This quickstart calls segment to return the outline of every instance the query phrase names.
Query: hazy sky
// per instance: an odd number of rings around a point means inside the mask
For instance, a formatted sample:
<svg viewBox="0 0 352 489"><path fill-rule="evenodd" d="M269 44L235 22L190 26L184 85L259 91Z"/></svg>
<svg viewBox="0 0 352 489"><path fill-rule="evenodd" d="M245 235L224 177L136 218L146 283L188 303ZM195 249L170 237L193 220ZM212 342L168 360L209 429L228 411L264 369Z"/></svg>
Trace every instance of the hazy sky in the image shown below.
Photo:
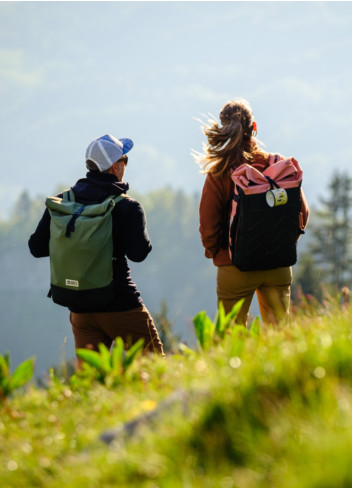
<svg viewBox="0 0 352 489"><path fill-rule="evenodd" d="M217 116L223 103L238 96L246 97L251 103L258 123L258 136L266 145L266 150L295 156L304 169L304 188L309 202L314 203L324 192L330 176L336 167L349 169L352 152L350 131L352 115L352 2L202 2L0 2L0 92L1 120L0 145L1 151L0 214L5 215L8 200L25 187L32 195L53 193L59 184L72 184L85 174L84 153L91 140L108 132L117 137L131 137L136 143L131 153L126 179L134 190L143 192L166 184L192 192L201 190L204 180L190 154L191 149L201 150L202 135L199 124L194 118L209 112Z"/></svg>

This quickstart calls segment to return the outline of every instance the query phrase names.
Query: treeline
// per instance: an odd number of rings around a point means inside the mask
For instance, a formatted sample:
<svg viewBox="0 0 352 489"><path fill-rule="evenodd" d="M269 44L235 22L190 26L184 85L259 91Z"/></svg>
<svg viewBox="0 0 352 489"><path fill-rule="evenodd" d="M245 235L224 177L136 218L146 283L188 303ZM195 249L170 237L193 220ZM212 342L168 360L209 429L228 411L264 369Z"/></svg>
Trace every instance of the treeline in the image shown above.
<svg viewBox="0 0 352 489"><path fill-rule="evenodd" d="M294 297L300 289L306 294L321 301L326 290L335 293L350 287L352 282L352 224L351 219L352 215L352 179L346 171L343 172L335 172L332 176L324 195L319 198L318 206L312 208L311 218L308 226L307 239L301 238L306 242L298 264L295 268L294 283Z"/></svg>
<svg viewBox="0 0 352 489"><path fill-rule="evenodd" d="M131 265L133 278L137 284L145 303L159 324L167 324L179 338L191 344L195 341L192 323L193 316L205 309L211 318L216 313L216 270L211 261L205 258L198 231L198 215L199 195L191 195L167 187L142 195L130 194L141 202L146 212L149 233L154 249L145 262ZM67 310L55 304L46 297L49 287L49 259L34 259L29 253L27 242L44 210L44 197L31 198L25 191L14 204L10 217L0 222L0 305L1 309L0 328L0 353L10 349L14 365L33 355L37 357L37 374L42 375L51 365L60 363L63 353L68 359L74 356L73 340ZM322 300L324 284L336 291L351 283L352 275L351 231L352 181L347 173L334 174L323 198L313 210L306 234L299 241L299 260L294 269L293 299L297 300L302 293ZM259 314L255 302L252 308L252 315Z"/></svg>

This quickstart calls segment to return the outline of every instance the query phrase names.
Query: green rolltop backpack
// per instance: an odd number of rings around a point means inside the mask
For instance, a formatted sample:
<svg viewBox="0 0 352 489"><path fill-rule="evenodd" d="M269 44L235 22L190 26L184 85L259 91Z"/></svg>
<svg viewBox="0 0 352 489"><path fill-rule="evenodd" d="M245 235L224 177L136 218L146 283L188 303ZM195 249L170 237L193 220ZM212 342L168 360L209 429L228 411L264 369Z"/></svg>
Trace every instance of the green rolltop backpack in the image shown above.
<svg viewBox="0 0 352 489"><path fill-rule="evenodd" d="M88 310L100 310L110 303L114 295L113 278L113 261L112 212L116 204L127 196L123 194L119 196L112 196L98 204L84 205L76 201L72 189L63 192L63 198L53 197L47 197L46 204L51 217L49 249L50 261L50 275L51 289L49 293L55 303L71 308L82 308Z"/></svg>

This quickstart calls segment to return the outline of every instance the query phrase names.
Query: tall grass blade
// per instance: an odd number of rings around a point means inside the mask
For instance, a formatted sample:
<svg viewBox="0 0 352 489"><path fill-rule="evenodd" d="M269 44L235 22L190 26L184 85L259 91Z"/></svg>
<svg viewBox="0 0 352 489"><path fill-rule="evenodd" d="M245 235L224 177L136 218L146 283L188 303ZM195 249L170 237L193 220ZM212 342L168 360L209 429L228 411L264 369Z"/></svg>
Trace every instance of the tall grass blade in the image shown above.
<svg viewBox="0 0 352 489"><path fill-rule="evenodd" d="M9 370L10 368L10 354L7 350L7 352L5 352L4 357L4 359Z"/></svg>
<svg viewBox="0 0 352 489"><path fill-rule="evenodd" d="M189 357L194 357L196 353L196 352L183 343L179 343L178 346L179 349L181 353Z"/></svg>
<svg viewBox="0 0 352 489"><path fill-rule="evenodd" d="M252 323L250 331L251 333L251 335L258 336L258 335L260 331L260 320L259 316L256 316Z"/></svg>
<svg viewBox="0 0 352 489"><path fill-rule="evenodd" d="M131 348L127 351L122 364L123 370L126 370L133 362L135 358L142 350L144 342L144 338L140 338L135 344L131 346Z"/></svg>
<svg viewBox="0 0 352 489"><path fill-rule="evenodd" d="M110 352L104 343L100 343L98 346L101 358L101 368L104 373L108 373L111 372L111 365Z"/></svg>
<svg viewBox="0 0 352 489"><path fill-rule="evenodd" d="M117 337L115 340L115 344L112 350L111 357L111 366L113 371L116 372L120 371L122 366L122 360L124 352L124 343L121 337Z"/></svg>
<svg viewBox="0 0 352 489"><path fill-rule="evenodd" d="M231 311L226 315L225 319L226 327L228 327L231 321L235 321L238 315L245 300L246 299L242 299L236 303L233 307Z"/></svg>
<svg viewBox="0 0 352 489"><path fill-rule="evenodd" d="M12 391L22 386L26 383L32 378L34 371L34 359L30 358L21 363L15 370L10 378L9 383L9 389Z"/></svg>
<svg viewBox="0 0 352 489"><path fill-rule="evenodd" d="M101 371L102 363L101 355L97 352L87 349L82 348L76 350L76 355L85 362L89 365Z"/></svg>
<svg viewBox="0 0 352 489"><path fill-rule="evenodd" d="M7 378L9 375L9 368L8 363L6 360L5 356L0 355L0 379L3 378Z"/></svg>
<svg viewBox="0 0 352 489"><path fill-rule="evenodd" d="M215 333L221 338L223 338L225 331L225 310L222 301L220 301L217 314L216 316L215 325Z"/></svg>
<svg viewBox="0 0 352 489"><path fill-rule="evenodd" d="M196 334L199 344L202 349L207 350L212 346L215 328L214 324L207 315L205 311L202 311L195 316L193 320Z"/></svg>

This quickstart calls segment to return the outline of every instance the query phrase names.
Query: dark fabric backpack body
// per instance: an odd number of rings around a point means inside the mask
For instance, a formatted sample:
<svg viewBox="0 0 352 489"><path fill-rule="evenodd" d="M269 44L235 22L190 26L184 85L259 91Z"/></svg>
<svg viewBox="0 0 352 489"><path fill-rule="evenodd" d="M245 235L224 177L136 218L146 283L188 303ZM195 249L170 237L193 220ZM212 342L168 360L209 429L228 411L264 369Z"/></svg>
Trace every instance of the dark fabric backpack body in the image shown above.
<svg viewBox="0 0 352 489"><path fill-rule="evenodd" d="M288 200L287 204L275 207L268 207L265 193L246 195L240 188L237 197L237 210L235 218L232 222L230 230L232 246L231 251L233 264L241 271L265 270L294 265L297 260L297 241L299 225L299 215L301 204L300 188L287 189Z"/></svg>
<svg viewBox="0 0 352 489"><path fill-rule="evenodd" d="M290 159L280 161L269 166L268 176L247 165L243 165L234 171L232 175L235 184L233 198L229 234L229 251L232 262L239 270L246 271L267 270L291 266L297 262L297 242L299 234L303 233L299 226L299 217L301 209L301 190L302 172L296 161L294 165ZM285 193L285 203L272 203L268 198L268 193L277 189Z"/></svg>

